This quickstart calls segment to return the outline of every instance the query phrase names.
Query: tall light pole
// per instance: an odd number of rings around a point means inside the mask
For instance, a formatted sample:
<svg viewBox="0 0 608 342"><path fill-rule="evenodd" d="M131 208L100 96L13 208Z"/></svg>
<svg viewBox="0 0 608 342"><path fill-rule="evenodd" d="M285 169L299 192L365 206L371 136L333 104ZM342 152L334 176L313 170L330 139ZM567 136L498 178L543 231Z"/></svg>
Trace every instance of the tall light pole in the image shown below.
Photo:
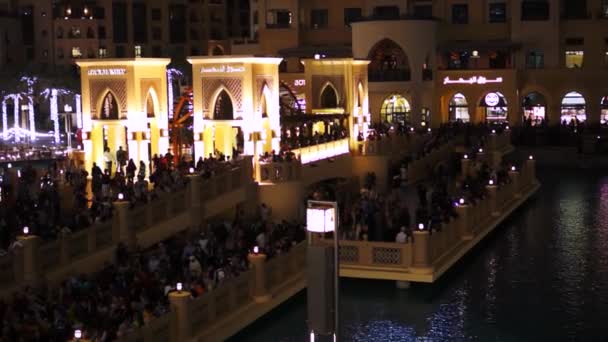
<svg viewBox="0 0 608 342"><path fill-rule="evenodd" d="M336 202L316 201L308 201L306 216L307 220L308 242L307 254L308 306L308 317L310 333L310 341L314 342L317 337L326 339L333 335L333 341L339 341L339 255L338 232L338 207ZM322 235L329 232L333 232L333 246L317 242L314 234Z"/></svg>
<svg viewBox="0 0 608 342"><path fill-rule="evenodd" d="M72 108L69 104L65 104L64 108L65 126L65 130L67 137L68 151L72 151L71 130L71 116Z"/></svg>

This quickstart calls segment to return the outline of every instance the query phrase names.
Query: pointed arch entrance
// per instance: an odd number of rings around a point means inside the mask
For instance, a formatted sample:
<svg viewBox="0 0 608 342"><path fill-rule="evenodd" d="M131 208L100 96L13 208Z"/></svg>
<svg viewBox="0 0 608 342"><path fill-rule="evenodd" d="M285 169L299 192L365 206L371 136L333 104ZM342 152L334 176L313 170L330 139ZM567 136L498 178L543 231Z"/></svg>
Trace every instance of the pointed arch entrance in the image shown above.
<svg viewBox="0 0 608 342"><path fill-rule="evenodd" d="M601 112L600 123L603 125L608 125L608 96L606 96L602 98L601 103Z"/></svg>
<svg viewBox="0 0 608 342"><path fill-rule="evenodd" d="M95 160L102 159L104 163L98 163L99 167L112 173L116 171L119 163L116 159L116 154L118 150L129 151L127 135L127 128L125 120L122 120L120 112L121 104L113 91L108 89L101 96L97 104L97 123L100 125L101 131L91 137L94 145L102 146L102 149L97 151L95 156Z"/></svg>
<svg viewBox="0 0 608 342"><path fill-rule="evenodd" d="M531 92L524 97L522 102L523 108L524 118L524 123L534 126L542 123L546 118L546 110L547 102L544 95L538 92Z"/></svg>
<svg viewBox="0 0 608 342"><path fill-rule="evenodd" d="M332 83L327 82L321 92L320 97L320 104L322 109L331 109L339 107L339 100L338 93L336 89Z"/></svg>
<svg viewBox="0 0 608 342"><path fill-rule="evenodd" d="M398 94L393 94L386 98L383 103L381 109L381 119L383 123L399 125L405 125L410 122L411 111L411 107L409 102L402 96Z"/></svg>
<svg viewBox="0 0 608 342"><path fill-rule="evenodd" d="M457 93L450 99L448 108L449 114L449 121L453 121L470 122L470 116L468 103L466 97L461 93Z"/></svg>
<svg viewBox="0 0 608 342"><path fill-rule="evenodd" d="M563 124L575 124L586 121L587 116L586 113L586 101L582 94L575 92L569 92L562 98L561 109L561 115L560 122Z"/></svg>

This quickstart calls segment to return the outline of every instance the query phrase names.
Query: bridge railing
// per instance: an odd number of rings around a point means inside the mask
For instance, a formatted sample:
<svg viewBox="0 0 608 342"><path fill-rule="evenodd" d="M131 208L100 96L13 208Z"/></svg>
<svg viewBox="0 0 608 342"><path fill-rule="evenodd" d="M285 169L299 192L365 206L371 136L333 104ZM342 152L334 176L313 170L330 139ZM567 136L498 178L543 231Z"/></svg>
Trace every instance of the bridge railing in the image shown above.
<svg viewBox="0 0 608 342"><path fill-rule="evenodd" d="M448 160L453 150L453 145L451 141L440 146L439 148L435 149L428 154L418 159L411 162L407 165L407 172L408 182L416 182L428 178L432 174L431 171L440 163Z"/></svg>
<svg viewBox="0 0 608 342"><path fill-rule="evenodd" d="M252 262L250 269L231 279L227 280L217 288L210 291L197 298L192 299L187 291L170 293L169 298L171 306L170 312L152 321L118 341L163 341L178 342L191 340L201 333L210 329L216 324L246 307L252 305L264 305L280 288L294 279L302 276L306 263L306 242L301 242L285 254L266 261L264 255L255 255L262 256L261 262ZM259 289L262 283L264 288Z"/></svg>
<svg viewBox="0 0 608 342"><path fill-rule="evenodd" d="M261 162L259 165L260 169L258 181L262 183L281 183L299 180L301 176L301 169L302 163L298 160L292 160L294 161L270 162Z"/></svg>
<svg viewBox="0 0 608 342"><path fill-rule="evenodd" d="M339 248L340 263L346 265L352 264L364 266L378 266L400 268L406 269L411 266L412 258L412 243L406 243L402 244L398 243L359 241L355 241L341 240Z"/></svg>
<svg viewBox="0 0 608 342"><path fill-rule="evenodd" d="M354 155L363 156L378 156L403 155L420 149L423 144L430 139L431 135L424 133L411 132L406 134L400 134L392 133L385 136L378 140L370 140L357 142L356 148L353 152Z"/></svg>
<svg viewBox="0 0 608 342"><path fill-rule="evenodd" d="M12 267L1 267L0 274L2 288L9 290L22 282L34 284L46 279L51 283L61 281L65 275L96 270L112 258L115 246L121 242L132 245L141 240L148 245L159 242L166 237L167 222L179 223L179 227L171 229L186 229L194 219L190 213L194 207L224 194L238 189L252 180L251 159L246 157L233 167L204 181L197 175L189 175L190 183L185 189L171 193L162 193L155 199L149 203L131 208L128 202L114 202L114 214L111 220L100 222L78 232L62 235L56 240L43 242L39 237L32 235L18 237L21 247L16 252L0 259L0 266L12 263Z"/></svg>
<svg viewBox="0 0 608 342"><path fill-rule="evenodd" d="M315 145L300 148L292 151L301 162L302 164L306 164L325 159L349 153L349 138L342 139Z"/></svg>

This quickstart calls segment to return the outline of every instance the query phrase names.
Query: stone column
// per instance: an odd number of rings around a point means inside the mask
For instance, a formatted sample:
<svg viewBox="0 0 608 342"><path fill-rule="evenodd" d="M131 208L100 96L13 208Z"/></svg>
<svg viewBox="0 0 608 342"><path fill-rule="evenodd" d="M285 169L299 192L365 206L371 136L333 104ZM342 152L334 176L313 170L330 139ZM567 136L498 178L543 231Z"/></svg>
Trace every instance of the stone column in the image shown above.
<svg viewBox="0 0 608 342"><path fill-rule="evenodd" d="M490 212L492 216L499 216L500 212L499 213L499 208L497 208L497 186L493 184L489 185L486 186L486 187L488 194L488 199L490 202Z"/></svg>
<svg viewBox="0 0 608 342"><path fill-rule="evenodd" d="M33 285L37 283L40 279L39 269L40 271L39 263L39 259L38 250L40 242L40 237L33 235L20 235L17 239L23 246L23 280L26 284Z"/></svg>
<svg viewBox="0 0 608 342"><path fill-rule="evenodd" d="M204 216L202 212L201 197L201 185L202 181L201 177L197 174L187 175L188 182L189 206L190 210L191 224L195 225L201 223Z"/></svg>
<svg viewBox="0 0 608 342"><path fill-rule="evenodd" d="M413 261L412 265L417 273L426 273L424 274L432 273L432 270L430 256L430 236L428 230L417 230L413 232Z"/></svg>
<svg viewBox="0 0 608 342"><path fill-rule="evenodd" d="M470 206L467 204L459 204L455 209L459 217L458 220L459 224L458 225L458 233L461 239L466 240L470 240L474 237L469 220L469 210Z"/></svg>
<svg viewBox="0 0 608 342"><path fill-rule="evenodd" d="M497 149L498 143L498 139L497 135L494 130L494 132L490 133L489 136L487 149L490 151L493 151Z"/></svg>
<svg viewBox="0 0 608 342"><path fill-rule="evenodd" d="M130 248L135 246L136 242L136 236L135 231L130 228L128 218L129 204L128 202L119 200L114 202L113 205L115 210L116 220L113 224L116 224L118 228L118 236L119 241L124 243Z"/></svg>
<svg viewBox="0 0 608 342"><path fill-rule="evenodd" d="M266 254L261 254L249 253L248 258L250 264L254 271L254 285L253 298L256 303L263 303L268 301L271 299L271 295L268 290L266 282L265 262L266 258Z"/></svg>
<svg viewBox="0 0 608 342"><path fill-rule="evenodd" d="M526 167L529 167L528 174L530 178L529 181L532 182L534 182L536 178L536 161L532 155L531 154L528 158L528 159L526 162Z"/></svg>
<svg viewBox="0 0 608 342"><path fill-rule="evenodd" d="M509 172L509 176L512 182L513 188L513 194L515 198L520 198L521 196L519 176L519 172L513 167Z"/></svg>
<svg viewBox="0 0 608 342"><path fill-rule="evenodd" d="M461 159L461 171L462 175L466 178L470 173L471 160L468 157L468 155L464 155L467 157Z"/></svg>
<svg viewBox="0 0 608 342"><path fill-rule="evenodd" d="M171 310L171 329L170 342L184 342L190 340L191 336L191 324L189 314L190 291L175 291L168 294Z"/></svg>

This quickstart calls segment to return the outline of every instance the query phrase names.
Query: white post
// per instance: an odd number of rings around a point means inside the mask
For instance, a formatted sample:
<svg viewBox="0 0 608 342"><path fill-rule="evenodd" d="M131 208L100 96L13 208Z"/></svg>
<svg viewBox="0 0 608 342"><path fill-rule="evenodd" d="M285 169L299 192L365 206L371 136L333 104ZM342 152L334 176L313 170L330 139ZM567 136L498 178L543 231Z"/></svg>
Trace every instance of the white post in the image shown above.
<svg viewBox="0 0 608 342"><path fill-rule="evenodd" d="M18 96L14 95L13 94L14 110L14 128L15 142L20 142L19 127L20 129L19 122L19 112L20 108L19 107L20 105Z"/></svg>
<svg viewBox="0 0 608 342"><path fill-rule="evenodd" d="M7 128L8 125L7 116L6 100L5 98L2 102L2 122L3 132L2 130L4 140L7 140L8 135Z"/></svg>
<svg viewBox="0 0 608 342"><path fill-rule="evenodd" d="M82 112L81 107L81 95L76 94L75 96L76 114L77 127L80 129L84 128L83 127Z"/></svg>
<svg viewBox="0 0 608 342"><path fill-rule="evenodd" d="M54 138L55 144L59 144L60 141L59 130L58 105L57 100L58 102L57 90L52 88L51 92L50 105L50 109L51 121L52 119L54 126Z"/></svg>

